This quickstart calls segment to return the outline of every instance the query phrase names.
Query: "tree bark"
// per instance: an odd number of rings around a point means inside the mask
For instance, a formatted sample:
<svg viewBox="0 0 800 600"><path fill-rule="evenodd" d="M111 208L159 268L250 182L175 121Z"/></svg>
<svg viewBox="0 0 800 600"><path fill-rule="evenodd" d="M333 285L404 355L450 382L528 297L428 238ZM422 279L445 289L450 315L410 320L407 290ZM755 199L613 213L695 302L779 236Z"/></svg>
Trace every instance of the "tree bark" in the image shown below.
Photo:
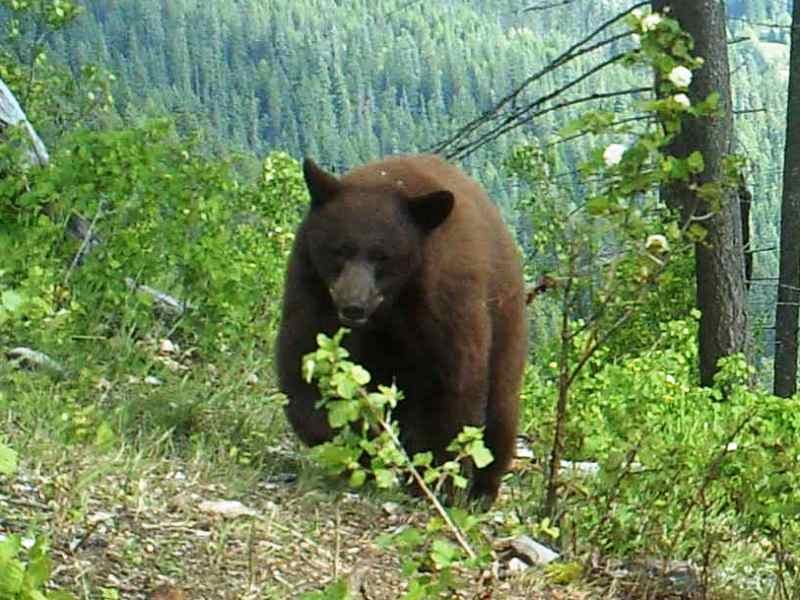
<svg viewBox="0 0 800 600"><path fill-rule="evenodd" d="M745 308L745 280L740 206L734 190L726 191L719 206L710 206L683 184L662 189L662 196L669 205L679 209L685 223L694 217L710 216L697 222L707 230L706 238L695 245L697 292L697 305L701 312L699 339L701 385L710 386L716 373L719 358L746 351L747 341L747 318ZM685 157L695 151L702 152L706 169L692 182L699 184L723 180L723 159L731 150L732 130L732 107L724 4L718 0L653 0L652 9L663 14L668 6L668 15L676 19L694 40L694 54L704 59L704 65L695 72L688 94L693 102L699 102L714 92L720 93L719 114L687 122L668 151L676 157Z"/></svg>
<svg viewBox="0 0 800 600"><path fill-rule="evenodd" d="M778 298L775 321L774 374L774 392L776 396L791 397L797 390L798 332L798 304L800 300L800 0L794 0L791 39L789 83L781 213L780 249Z"/></svg>
<svg viewBox="0 0 800 600"><path fill-rule="evenodd" d="M20 106L16 98L7 86L4 81L0 80L0 128L10 125L23 127L30 140L30 147L28 151L28 157L31 164L43 165L49 162L49 156L46 147L36 132L28 121L24 112Z"/></svg>

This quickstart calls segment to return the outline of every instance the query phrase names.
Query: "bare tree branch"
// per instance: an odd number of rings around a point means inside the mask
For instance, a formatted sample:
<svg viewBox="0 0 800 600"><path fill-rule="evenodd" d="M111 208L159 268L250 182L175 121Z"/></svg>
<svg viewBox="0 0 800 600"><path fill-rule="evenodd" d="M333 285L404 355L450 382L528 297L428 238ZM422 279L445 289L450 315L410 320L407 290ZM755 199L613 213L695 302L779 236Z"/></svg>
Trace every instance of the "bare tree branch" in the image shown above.
<svg viewBox="0 0 800 600"><path fill-rule="evenodd" d="M462 127L449 137L431 148L433 152L440 153L450 158L467 156L487 142L496 139L499 135L530 121L531 113L544 102L552 99L598 71L602 68L619 60L622 55L617 55L603 62L578 78L544 97L521 108L514 108L521 94L532 84L558 68L588 53L604 47L628 36L629 32L621 33L591 45L587 45L599 35L626 17L632 10L647 5L649 2L639 2L603 23L544 67L524 80L512 91L475 119ZM470 138L480 127L499 120L501 122L488 132L471 141ZM511 113L505 112L511 106Z"/></svg>
<svg viewBox="0 0 800 600"><path fill-rule="evenodd" d="M574 0L562 0L559 2L537 5L534 5L523 9L519 12L525 13L530 12L541 11L562 6L570 4L574 2Z"/></svg>
<svg viewBox="0 0 800 600"><path fill-rule="evenodd" d="M653 87L641 87L602 93L595 93L577 98L567 100L546 108L535 110L544 103L554 99L569 89L606 67L617 62L623 55L618 55L607 60L570 82L532 103L505 116L497 125L475 138L465 142L448 151L442 153L449 159L462 159L470 155L484 145L499 138L499 137L548 113L581 103L631 94L651 92ZM436 152L442 152L445 148L439 148Z"/></svg>

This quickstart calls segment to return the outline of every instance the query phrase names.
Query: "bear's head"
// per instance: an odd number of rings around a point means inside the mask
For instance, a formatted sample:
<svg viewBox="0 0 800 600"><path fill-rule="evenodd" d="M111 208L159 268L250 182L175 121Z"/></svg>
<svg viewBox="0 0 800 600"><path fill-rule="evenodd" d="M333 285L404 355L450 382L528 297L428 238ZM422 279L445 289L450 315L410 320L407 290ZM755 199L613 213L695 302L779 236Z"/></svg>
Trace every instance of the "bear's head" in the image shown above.
<svg viewBox="0 0 800 600"><path fill-rule="evenodd" d="M345 183L321 169L308 158L303 165L304 176L311 198L311 206L305 222L309 255L314 269L328 289L340 323L350 327L366 326L375 315L389 310L403 291L418 275L423 264L423 249L426 237L448 219L454 204L454 195L445 189L414 198L404 195L400 186Z"/></svg>

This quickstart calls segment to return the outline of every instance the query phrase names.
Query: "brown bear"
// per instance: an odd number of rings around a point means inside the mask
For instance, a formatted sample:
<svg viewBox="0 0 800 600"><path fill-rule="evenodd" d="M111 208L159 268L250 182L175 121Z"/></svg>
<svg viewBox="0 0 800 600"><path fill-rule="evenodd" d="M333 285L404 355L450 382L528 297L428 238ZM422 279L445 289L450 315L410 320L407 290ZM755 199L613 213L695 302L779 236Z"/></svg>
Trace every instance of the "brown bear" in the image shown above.
<svg viewBox="0 0 800 600"><path fill-rule="evenodd" d="M496 497L501 479L514 454L518 417L518 394L527 353L526 299L518 250L498 211L479 185L457 169L434 155L392 157L356 168L339 179L306 160L302 168L312 203L297 232L287 271L282 317L277 345L277 365L280 387L288 397L287 416L297 435L310 446L333 438L325 411L314 407L319 399L318 390L301 378L301 357L316 349L316 333L332 334L343 325L353 330L343 341L353 361L366 367L375 383L396 384L405 396L394 413L400 426L402 444L410 454L431 450L438 462L447 458L446 446L465 425L485 426L484 438L495 459L489 466L474 471L470 496L490 501Z"/></svg>

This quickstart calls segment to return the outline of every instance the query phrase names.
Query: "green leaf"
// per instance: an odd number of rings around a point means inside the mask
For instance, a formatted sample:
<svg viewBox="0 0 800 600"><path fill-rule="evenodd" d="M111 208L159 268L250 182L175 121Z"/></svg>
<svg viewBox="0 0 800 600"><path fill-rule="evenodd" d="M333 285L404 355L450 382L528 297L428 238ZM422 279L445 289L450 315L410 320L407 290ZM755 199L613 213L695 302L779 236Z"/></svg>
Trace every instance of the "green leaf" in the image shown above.
<svg viewBox="0 0 800 600"><path fill-rule="evenodd" d="M352 596L350 593L348 584L346 579L338 579L335 583L328 586L321 591L312 592L306 593L300 596L300 600L350 600Z"/></svg>
<svg viewBox="0 0 800 600"><path fill-rule="evenodd" d="M362 469L357 469L352 471L349 480L349 486L356 488L363 486L366 481L366 472Z"/></svg>
<svg viewBox="0 0 800 600"><path fill-rule="evenodd" d="M466 489L469 482L467 478L459 474L453 474L452 477L453 484L456 488L461 489Z"/></svg>
<svg viewBox="0 0 800 600"><path fill-rule="evenodd" d="M483 441L480 441L472 443L469 449L469 454L477 468L481 469L492 463L494 459L490 450L484 445Z"/></svg>
<svg viewBox="0 0 800 600"><path fill-rule="evenodd" d="M583 566L577 562L570 562L564 563L554 562L546 565L545 569L548 579L553 582L561 585L565 585L576 582L583 575Z"/></svg>
<svg viewBox="0 0 800 600"><path fill-rule="evenodd" d="M333 340L323 333L319 333L316 338L317 345L320 349L331 350L334 346Z"/></svg>
<svg viewBox="0 0 800 600"><path fill-rule="evenodd" d="M708 233L707 229L701 225L697 223L693 223L687 230L687 236L690 240L695 242L699 242L703 241L706 237Z"/></svg>
<svg viewBox="0 0 800 600"><path fill-rule="evenodd" d="M331 442L328 442L311 448L311 453L317 462L329 469L335 472L341 472L347 468L357 456L357 451Z"/></svg>
<svg viewBox="0 0 800 600"><path fill-rule="evenodd" d="M422 452L416 453L413 457L412 463L415 467L428 466L432 465L433 457L433 453L429 451L427 452Z"/></svg>
<svg viewBox="0 0 800 600"><path fill-rule="evenodd" d="M22 590L24 579L24 566L19 560L13 559L6 561L0 561L0 598L9 597L13 599Z"/></svg>
<svg viewBox="0 0 800 600"><path fill-rule="evenodd" d="M24 585L27 589L34 590L41 589L49 579L52 566L52 562L49 556L45 555L29 562L25 574Z"/></svg>
<svg viewBox="0 0 800 600"><path fill-rule="evenodd" d="M24 297L14 290L9 289L4 291L0 297L0 307L14 314L23 305L25 300Z"/></svg>
<svg viewBox="0 0 800 600"><path fill-rule="evenodd" d="M107 421L102 421L98 426L95 432L95 439L94 441L95 445L103 449L108 450L117 443L117 436Z"/></svg>
<svg viewBox="0 0 800 600"><path fill-rule="evenodd" d="M303 362L303 378L307 383L311 383L313 380L315 372L316 363L313 357L313 353L306 356Z"/></svg>
<svg viewBox="0 0 800 600"><path fill-rule="evenodd" d="M610 202L608 198L603 196L597 196L589 199L586 203L586 209L589 214L597 216L604 214L610 209Z"/></svg>
<svg viewBox="0 0 800 600"><path fill-rule="evenodd" d="M1 565L14 559L18 555L21 550L21 544L18 536L14 535L9 535L0 541L0 565Z"/></svg>
<svg viewBox="0 0 800 600"><path fill-rule="evenodd" d="M374 472L376 483L380 488L390 488L395 486L397 482L396 476L391 470L387 469L375 469Z"/></svg>
<svg viewBox="0 0 800 600"><path fill-rule="evenodd" d="M720 96L719 92L713 92L706 98L705 103L708 108L712 110L717 110L719 106L720 100Z"/></svg>
<svg viewBox="0 0 800 600"><path fill-rule="evenodd" d="M408 527L392 537L392 542L403 548L415 548L421 545L424 541L424 537L421 531L414 527Z"/></svg>
<svg viewBox="0 0 800 600"><path fill-rule="evenodd" d="M1 443L0 444L0 474L8 476L13 475L16 471L18 467L18 454L11 448Z"/></svg>
<svg viewBox="0 0 800 600"><path fill-rule="evenodd" d="M704 170L705 166L703 156L701 152L697 151L691 153L687 159L687 165L691 173L700 173Z"/></svg>
<svg viewBox="0 0 800 600"><path fill-rule="evenodd" d="M343 427L349 423L357 420L359 416L358 404L347 400L335 400L328 402L327 406L328 412L328 420L331 427L338 429Z"/></svg>
<svg viewBox="0 0 800 600"><path fill-rule="evenodd" d="M367 385L370 381L371 377L369 372L359 365L354 365L351 370L350 374L353 379L358 385L363 386Z"/></svg>
<svg viewBox="0 0 800 600"><path fill-rule="evenodd" d="M449 541L442 539L437 539L433 541L431 549L431 558L436 566L440 569L448 567L456 560L459 554L459 548Z"/></svg>

